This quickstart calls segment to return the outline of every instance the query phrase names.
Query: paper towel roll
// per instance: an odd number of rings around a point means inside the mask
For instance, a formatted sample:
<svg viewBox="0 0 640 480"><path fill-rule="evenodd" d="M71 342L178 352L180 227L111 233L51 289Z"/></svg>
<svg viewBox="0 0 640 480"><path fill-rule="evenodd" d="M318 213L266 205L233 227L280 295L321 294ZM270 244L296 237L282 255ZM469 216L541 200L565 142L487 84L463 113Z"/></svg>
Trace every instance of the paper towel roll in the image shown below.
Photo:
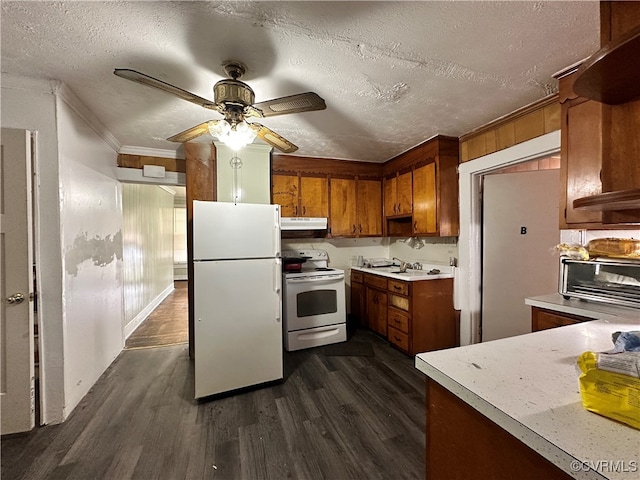
<svg viewBox="0 0 640 480"><path fill-rule="evenodd" d="M459 267L452 267L453 277L453 306L455 310L461 310L461 294L460 281L461 283Z"/></svg>

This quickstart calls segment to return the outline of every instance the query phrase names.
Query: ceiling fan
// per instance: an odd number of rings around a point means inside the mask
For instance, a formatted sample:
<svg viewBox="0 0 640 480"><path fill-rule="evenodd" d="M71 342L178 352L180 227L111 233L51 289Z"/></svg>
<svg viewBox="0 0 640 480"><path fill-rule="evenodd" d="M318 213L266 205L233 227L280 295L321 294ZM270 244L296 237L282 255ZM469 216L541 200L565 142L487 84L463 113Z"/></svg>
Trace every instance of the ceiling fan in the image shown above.
<svg viewBox="0 0 640 480"><path fill-rule="evenodd" d="M210 120L166 139L175 142L187 142L204 134L209 133L236 150L251 142L256 136L284 153L291 153L299 149L296 145L260 123L246 121L246 117L265 117L325 109L326 105L324 100L314 92L308 92L255 103L255 96L251 87L238 79L247 71L245 65L237 61L228 61L221 64L229 78L218 81L213 87L214 97L213 102L170 84L131 69L115 69L114 74L123 78L156 88L211 110L215 110L225 117L221 120Z"/></svg>

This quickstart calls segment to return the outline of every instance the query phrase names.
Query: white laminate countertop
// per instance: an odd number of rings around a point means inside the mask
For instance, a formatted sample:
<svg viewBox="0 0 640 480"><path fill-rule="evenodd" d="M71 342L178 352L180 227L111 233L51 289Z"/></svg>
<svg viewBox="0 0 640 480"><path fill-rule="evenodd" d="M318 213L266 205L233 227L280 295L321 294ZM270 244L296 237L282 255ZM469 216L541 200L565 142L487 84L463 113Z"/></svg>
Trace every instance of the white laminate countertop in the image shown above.
<svg viewBox="0 0 640 480"><path fill-rule="evenodd" d="M415 364L417 368L570 475L579 479L616 479L628 480L640 478L640 430L590 412L583 408L580 397L578 379L580 371L576 363L577 356L584 351L605 351L612 348L611 334L617 331L640 330L640 318L618 318L614 320L597 320L474 345L417 354Z"/></svg>
<svg viewBox="0 0 640 480"><path fill-rule="evenodd" d="M384 267L372 268L352 266L351 269L357 271L379 275L398 280L409 281L433 280L437 279L454 278L453 267L449 266L425 264L425 263L422 270L415 270L409 269L403 273L391 273L391 272L400 270L398 266L390 267ZM436 269L440 270L441 274L427 274L431 269Z"/></svg>
<svg viewBox="0 0 640 480"><path fill-rule="evenodd" d="M616 306L612 304L581 300L576 298L566 299L558 293L526 298L524 302L528 305L555 311L577 315L595 319L614 320L620 317L636 318L640 322L640 310L629 307Z"/></svg>

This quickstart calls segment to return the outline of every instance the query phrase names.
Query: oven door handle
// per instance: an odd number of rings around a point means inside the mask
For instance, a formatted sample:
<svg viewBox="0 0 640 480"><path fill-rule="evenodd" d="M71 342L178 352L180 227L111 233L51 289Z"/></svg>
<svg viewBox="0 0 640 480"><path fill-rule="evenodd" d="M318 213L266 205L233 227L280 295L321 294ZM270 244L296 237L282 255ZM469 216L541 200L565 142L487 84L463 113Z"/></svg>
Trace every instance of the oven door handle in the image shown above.
<svg viewBox="0 0 640 480"><path fill-rule="evenodd" d="M338 281L344 279L344 274L339 274L337 275L325 276L301 278L287 278L286 281L288 283L301 283L324 282L333 282Z"/></svg>

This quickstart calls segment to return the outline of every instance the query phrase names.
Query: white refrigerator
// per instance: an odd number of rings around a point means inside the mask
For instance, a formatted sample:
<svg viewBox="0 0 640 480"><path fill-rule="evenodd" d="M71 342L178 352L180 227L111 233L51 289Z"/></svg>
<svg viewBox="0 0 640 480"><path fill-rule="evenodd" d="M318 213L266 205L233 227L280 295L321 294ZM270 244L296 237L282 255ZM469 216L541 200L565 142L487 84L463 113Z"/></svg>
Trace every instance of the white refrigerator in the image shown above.
<svg viewBox="0 0 640 480"><path fill-rule="evenodd" d="M283 374L282 317L281 294L282 286L280 248L280 210L278 205L193 201L194 322L195 386L195 399L282 379Z"/></svg>

